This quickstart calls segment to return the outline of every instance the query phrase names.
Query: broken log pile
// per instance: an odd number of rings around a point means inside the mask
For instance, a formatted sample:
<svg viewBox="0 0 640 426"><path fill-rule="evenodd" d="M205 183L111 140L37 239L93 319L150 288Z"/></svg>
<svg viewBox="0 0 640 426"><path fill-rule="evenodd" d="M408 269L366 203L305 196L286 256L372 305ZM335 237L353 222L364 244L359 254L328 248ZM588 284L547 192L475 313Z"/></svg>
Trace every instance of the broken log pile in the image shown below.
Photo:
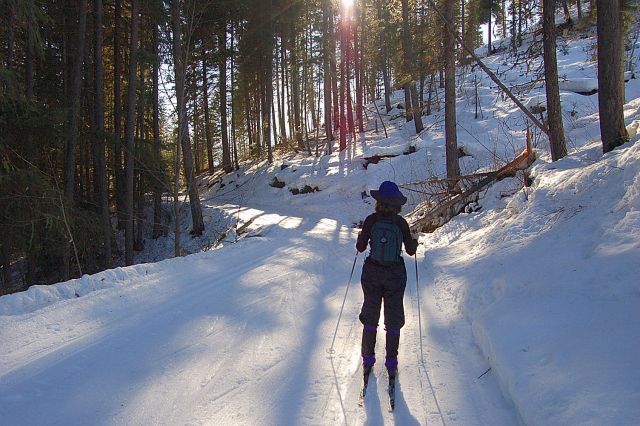
<svg viewBox="0 0 640 426"><path fill-rule="evenodd" d="M480 190L492 183L515 175L517 171L524 170L531 166L536 157L534 152L529 147L505 166L494 172L469 176L462 176L457 179L434 180L429 183L438 185L442 188L446 188L453 183L459 188L457 192L447 191L434 194L424 202L419 204L407 217L412 232L432 232L449 221L455 216L464 210L466 206L478 200ZM465 188L464 182L473 182ZM401 185L404 189L413 190L405 185Z"/></svg>

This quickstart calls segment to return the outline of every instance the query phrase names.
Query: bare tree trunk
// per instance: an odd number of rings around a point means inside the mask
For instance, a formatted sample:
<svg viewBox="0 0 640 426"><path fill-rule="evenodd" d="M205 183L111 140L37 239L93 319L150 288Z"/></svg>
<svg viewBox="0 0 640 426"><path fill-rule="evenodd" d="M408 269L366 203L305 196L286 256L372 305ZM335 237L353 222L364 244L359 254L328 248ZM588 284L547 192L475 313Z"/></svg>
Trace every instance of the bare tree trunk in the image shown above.
<svg viewBox="0 0 640 426"><path fill-rule="evenodd" d="M455 63L454 36L444 24L443 28L444 34L443 38L444 42L445 70L445 127L446 149L447 177L450 179L457 178L460 174L460 170L458 158L457 133L457 117L456 110ZM453 23L454 1L446 1L445 6L444 15L446 20Z"/></svg>
<svg viewBox="0 0 640 426"><path fill-rule="evenodd" d="M102 0L95 0L95 75L95 111L96 133L94 145L94 166L95 194L98 201L103 230L103 242L104 246L103 250L103 266L108 269L111 265L111 229L109 209L106 160L105 127L104 86L104 81L103 58L102 54L103 42L102 38L103 14L102 9L103 7Z"/></svg>
<svg viewBox="0 0 640 426"><path fill-rule="evenodd" d="M617 147L629 141L629 136L625 126L623 108L625 101L624 69L623 64L624 52L622 36L619 0L597 0L598 68L600 127L604 153L610 152Z"/></svg>
<svg viewBox="0 0 640 426"><path fill-rule="evenodd" d="M556 35L555 16L556 0L543 0L543 28L544 36L543 40L544 52L544 60L548 116L549 124L549 136L551 147L552 160L556 161L567 155L559 90L556 51Z"/></svg>
<svg viewBox="0 0 640 426"><path fill-rule="evenodd" d="M125 151L124 156L125 188L125 210L124 214L125 222L125 265L133 265L134 259L134 244L135 240L134 229L134 151L136 103L137 77L138 42L139 20L139 0L132 0L131 19L130 54L129 73L129 80L127 96L127 102L128 108L125 129Z"/></svg>

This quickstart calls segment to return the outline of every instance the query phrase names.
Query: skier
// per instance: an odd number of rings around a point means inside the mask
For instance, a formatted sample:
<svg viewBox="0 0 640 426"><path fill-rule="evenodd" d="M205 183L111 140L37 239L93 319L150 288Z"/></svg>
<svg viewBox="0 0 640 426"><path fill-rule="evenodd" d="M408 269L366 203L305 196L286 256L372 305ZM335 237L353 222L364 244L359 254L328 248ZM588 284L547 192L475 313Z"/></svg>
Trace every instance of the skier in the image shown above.
<svg viewBox="0 0 640 426"><path fill-rule="evenodd" d="M356 249L363 253L370 244L370 252L364 262L361 278L364 300L359 318L364 326L362 337L362 346L363 370L366 382L376 360L374 352L379 318L382 303L384 299L384 320L386 331L386 366L390 379L394 384L398 366L398 349L401 329L405 322L403 300L407 277L407 273L401 252L403 242L407 255L415 255L419 241L411 233L407 222L399 214L407 200L394 182L384 181L377 191L372 189L371 194L376 201L375 212L366 218L357 240Z"/></svg>

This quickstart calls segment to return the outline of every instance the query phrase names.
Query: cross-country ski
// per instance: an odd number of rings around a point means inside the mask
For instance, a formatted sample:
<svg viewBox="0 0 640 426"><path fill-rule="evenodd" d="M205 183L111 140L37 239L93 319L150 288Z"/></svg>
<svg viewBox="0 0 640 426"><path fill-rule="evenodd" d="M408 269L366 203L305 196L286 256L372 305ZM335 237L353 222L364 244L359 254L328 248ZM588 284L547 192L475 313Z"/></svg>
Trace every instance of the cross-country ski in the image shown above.
<svg viewBox="0 0 640 426"><path fill-rule="evenodd" d="M363 378L360 392L359 397L358 403L360 406L364 405L364 402L367 391L368 384L371 372L371 368L366 368L363 374Z"/></svg>
<svg viewBox="0 0 640 426"><path fill-rule="evenodd" d="M388 381L388 411L393 412L395 408L395 398L396 380L397 378L394 374L393 376L389 376Z"/></svg>

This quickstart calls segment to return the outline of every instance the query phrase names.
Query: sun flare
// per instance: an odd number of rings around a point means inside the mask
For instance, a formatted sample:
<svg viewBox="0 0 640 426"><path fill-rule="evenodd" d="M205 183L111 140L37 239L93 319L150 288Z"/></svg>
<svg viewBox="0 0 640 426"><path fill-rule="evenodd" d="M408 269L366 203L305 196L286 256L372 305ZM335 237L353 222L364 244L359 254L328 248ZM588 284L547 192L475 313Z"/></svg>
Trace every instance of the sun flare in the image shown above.
<svg viewBox="0 0 640 426"><path fill-rule="evenodd" d="M345 9L349 9L353 6L354 0L340 0L342 4L342 5Z"/></svg>

